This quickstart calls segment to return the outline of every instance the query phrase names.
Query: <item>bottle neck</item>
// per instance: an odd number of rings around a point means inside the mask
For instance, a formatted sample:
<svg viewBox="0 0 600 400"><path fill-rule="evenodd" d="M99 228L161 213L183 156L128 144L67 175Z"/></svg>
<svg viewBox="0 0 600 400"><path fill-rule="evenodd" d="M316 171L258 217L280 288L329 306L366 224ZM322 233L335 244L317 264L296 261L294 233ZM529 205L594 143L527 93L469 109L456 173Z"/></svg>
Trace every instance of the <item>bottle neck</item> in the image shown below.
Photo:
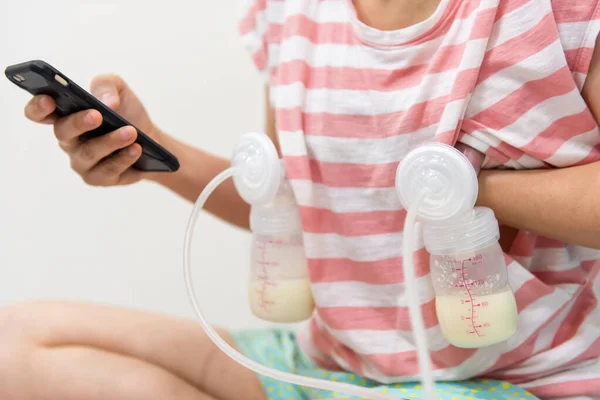
<svg viewBox="0 0 600 400"><path fill-rule="evenodd" d="M489 247L499 240L499 224L491 209L482 207L475 207L472 211L461 216L453 220L435 224L427 223L423 223L423 237L426 249L430 254L439 255L447 255L463 253L479 250Z"/></svg>
<svg viewBox="0 0 600 400"><path fill-rule="evenodd" d="M251 207L250 218L250 227L253 233L264 235L289 234L299 232L302 230L299 211L292 189L287 180L282 179L277 192L273 200L265 204L256 204Z"/></svg>

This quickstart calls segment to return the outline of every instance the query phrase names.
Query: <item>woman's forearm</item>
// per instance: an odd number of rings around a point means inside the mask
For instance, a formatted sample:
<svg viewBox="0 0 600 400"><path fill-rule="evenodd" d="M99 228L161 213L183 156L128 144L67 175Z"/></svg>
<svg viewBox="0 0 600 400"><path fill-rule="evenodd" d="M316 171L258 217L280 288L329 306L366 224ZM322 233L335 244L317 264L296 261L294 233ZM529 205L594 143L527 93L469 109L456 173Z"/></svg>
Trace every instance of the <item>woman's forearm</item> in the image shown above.
<svg viewBox="0 0 600 400"><path fill-rule="evenodd" d="M587 247L600 248L600 162L563 169L547 170L513 171L487 170L481 172L479 182L479 197L476 205L492 208L500 222L513 227L530 231L558 240Z"/></svg>
<svg viewBox="0 0 600 400"><path fill-rule="evenodd" d="M180 169L174 173L153 173L146 176L148 180L161 184L191 202L195 202L203 189L215 176L230 166L230 161L185 144L167 135L161 135L162 142L168 150L177 155L180 162ZM237 192L231 178L219 186L209 198L205 206L207 211L225 221L245 229L249 227L249 205L243 201Z"/></svg>
<svg viewBox="0 0 600 400"><path fill-rule="evenodd" d="M180 161L180 168L177 172L169 174L160 173L148 174L147 178L168 188L191 202L195 202L203 189L215 176L230 166L230 161L185 144L161 132L156 135L161 139L160 141L168 150L177 155ZM250 206L239 196L231 178L220 185L208 199L204 209L225 221L245 229L249 229L249 220ZM265 133L272 141L279 153L279 145L276 133L275 115L270 103L269 88L265 87L264 97L265 105Z"/></svg>

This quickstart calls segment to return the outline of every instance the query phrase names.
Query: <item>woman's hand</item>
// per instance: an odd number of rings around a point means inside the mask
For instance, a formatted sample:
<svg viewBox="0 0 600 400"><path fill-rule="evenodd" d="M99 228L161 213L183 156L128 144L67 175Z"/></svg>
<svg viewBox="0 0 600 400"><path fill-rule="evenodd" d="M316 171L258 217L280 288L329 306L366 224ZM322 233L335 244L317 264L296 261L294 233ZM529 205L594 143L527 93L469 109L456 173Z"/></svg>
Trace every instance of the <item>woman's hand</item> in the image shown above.
<svg viewBox="0 0 600 400"><path fill-rule="evenodd" d="M60 119L54 113L56 105L51 97L44 95L34 97L25 107L25 116L35 122L53 125L55 135L61 148L69 155L72 169L79 174L86 183L95 186L110 186L130 184L139 181L143 174L131 167L141 155L141 145L134 143L138 132L131 126L127 126L102 136L85 140L80 136L98 127L102 124L102 115L96 110L85 110ZM155 140L159 141L160 131L154 126L141 102L121 78L113 75L105 75L94 78L91 85L91 93L109 107L114 110Z"/></svg>

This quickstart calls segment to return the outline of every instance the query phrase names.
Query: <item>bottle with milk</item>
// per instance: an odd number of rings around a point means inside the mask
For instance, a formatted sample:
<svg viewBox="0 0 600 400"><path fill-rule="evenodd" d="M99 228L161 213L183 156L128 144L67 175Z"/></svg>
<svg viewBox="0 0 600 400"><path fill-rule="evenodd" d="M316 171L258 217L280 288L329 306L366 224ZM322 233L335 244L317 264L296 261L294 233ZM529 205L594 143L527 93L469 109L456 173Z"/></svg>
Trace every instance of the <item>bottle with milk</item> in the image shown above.
<svg viewBox="0 0 600 400"><path fill-rule="evenodd" d="M436 312L443 334L452 345L465 348L478 348L505 341L516 332L518 315L515 298L508 282L508 276L503 252L499 244L499 225L491 209L475 206L478 193L478 181L476 172L468 158L454 147L439 143L426 143L410 151L399 165L396 176L396 189L401 202L407 210L412 204L418 203L417 217L421 224L424 244L430 255L430 273L435 294Z"/></svg>
<svg viewBox="0 0 600 400"><path fill-rule="evenodd" d="M258 318L277 323L293 323L308 319L312 314L315 307L308 275L308 268L303 243L299 212L289 183L283 177L277 193L270 203L251 206L250 225L253 235L251 254L251 267L248 296L251 310Z"/></svg>
<svg viewBox="0 0 600 400"><path fill-rule="evenodd" d="M507 340L517 331L517 308L515 298L508 282L508 276L503 252L498 242L499 236L498 222L490 208L477 207L449 224L423 224L423 236L426 248L430 254L430 267L432 283L436 294L436 310L441 329L448 341L457 347L474 348L495 344Z"/></svg>

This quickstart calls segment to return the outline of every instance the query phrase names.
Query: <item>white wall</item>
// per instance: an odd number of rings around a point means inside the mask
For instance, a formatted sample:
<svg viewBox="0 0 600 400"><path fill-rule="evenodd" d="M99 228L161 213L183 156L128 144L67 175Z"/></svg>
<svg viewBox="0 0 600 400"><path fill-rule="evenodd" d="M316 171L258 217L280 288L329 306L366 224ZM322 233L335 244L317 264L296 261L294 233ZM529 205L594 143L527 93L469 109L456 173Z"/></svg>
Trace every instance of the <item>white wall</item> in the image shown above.
<svg viewBox="0 0 600 400"><path fill-rule="evenodd" d="M73 299L106 303L194 317L184 291L181 262L183 234L191 206L167 190L149 183L110 189L88 187L70 169L68 159L57 146L50 127L35 125L24 118L22 108L30 96L2 77L0 81L0 132L2 155L0 161L0 306L27 299ZM151 2L139 0L31 0L26 5L36 13L22 11L15 5L0 12L0 65L2 69L11 64L33 59L44 59L86 88L97 73L114 72L123 76L144 102L156 123L169 133L187 142L227 157L241 133L263 128L262 84L241 44L236 28L241 1L225 2L178 0ZM200 218L195 256L198 292L209 310L209 318L214 324L229 327L262 325L247 310L246 287L249 235L206 215ZM225 251L229 246L240 251Z"/></svg>

